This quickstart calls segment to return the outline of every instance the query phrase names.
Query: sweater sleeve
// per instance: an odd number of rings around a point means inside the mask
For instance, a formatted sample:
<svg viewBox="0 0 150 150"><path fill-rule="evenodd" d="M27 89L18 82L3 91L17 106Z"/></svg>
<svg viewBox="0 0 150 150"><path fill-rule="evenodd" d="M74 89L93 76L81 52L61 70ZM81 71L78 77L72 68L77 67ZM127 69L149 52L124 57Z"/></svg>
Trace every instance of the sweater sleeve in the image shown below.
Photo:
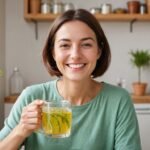
<svg viewBox="0 0 150 150"><path fill-rule="evenodd" d="M5 119L4 126L0 131L0 140L2 140L6 137L7 137L10 132L16 127L20 120L20 118L22 111L23 107L27 105L29 97L28 96L27 91L29 90L25 89L18 98L14 105L13 106L8 117L8 118Z"/></svg>
<svg viewBox="0 0 150 150"><path fill-rule="evenodd" d="M137 118L133 104L131 99L128 93L125 94L127 95L122 96L118 110L116 123L115 136L115 150L141 150L141 145L139 132L139 128Z"/></svg>

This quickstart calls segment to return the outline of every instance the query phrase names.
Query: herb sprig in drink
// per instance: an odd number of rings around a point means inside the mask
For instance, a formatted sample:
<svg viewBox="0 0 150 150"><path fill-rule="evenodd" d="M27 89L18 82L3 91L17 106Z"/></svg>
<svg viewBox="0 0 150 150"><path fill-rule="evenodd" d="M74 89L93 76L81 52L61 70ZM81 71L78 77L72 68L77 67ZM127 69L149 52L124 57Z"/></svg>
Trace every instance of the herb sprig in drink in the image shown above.
<svg viewBox="0 0 150 150"><path fill-rule="evenodd" d="M62 100L64 101L56 102L46 102L43 107L42 110L42 126L44 133L50 136L55 137L67 137L69 136L71 131L72 117L72 113L70 103L68 101Z"/></svg>

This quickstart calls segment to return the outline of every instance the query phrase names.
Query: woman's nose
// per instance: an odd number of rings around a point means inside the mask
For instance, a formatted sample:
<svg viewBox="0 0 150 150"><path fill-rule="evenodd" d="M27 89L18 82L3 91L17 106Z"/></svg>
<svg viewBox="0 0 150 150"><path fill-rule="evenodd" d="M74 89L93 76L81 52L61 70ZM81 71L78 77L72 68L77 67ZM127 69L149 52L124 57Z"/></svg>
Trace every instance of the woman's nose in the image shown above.
<svg viewBox="0 0 150 150"><path fill-rule="evenodd" d="M73 59L77 59L81 57L81 52L79 47L77 46L73 46L71 50L71 58Z"/></svg>

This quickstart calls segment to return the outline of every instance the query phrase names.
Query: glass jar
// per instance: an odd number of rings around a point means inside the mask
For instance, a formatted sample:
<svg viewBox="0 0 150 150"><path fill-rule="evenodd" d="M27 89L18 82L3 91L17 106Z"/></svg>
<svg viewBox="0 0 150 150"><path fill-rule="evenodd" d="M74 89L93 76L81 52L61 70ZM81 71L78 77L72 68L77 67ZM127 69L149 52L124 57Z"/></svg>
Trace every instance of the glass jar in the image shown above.
<svg viewBox="0 0 150 150"><path fill-rule="evenodd" d="M110 4L102 4L101 7L101 13L104 14L108 14L112 12L112 5Z"/></svg>
<svg viewBox="0 0 150 150"><path fill-rule="evenodd" d="M65 3L64 6L64 11L73 10L75 9L74 4L72 3Z"/></svg>
<svg viewBox="0 0 150 150"><path fill-rule="evenodd" d="M147 12L146 8L146 4L142 3L141 5L140 3L140 14L145 14Z"/></svg>
<svg viewBox="0 0 150 150"><path fill-rule="evenodd" d="M41 13L46 14L51 12L51 5L50 0L42 0L41 3Z"/></svg>
<svg viewBox="0 0 150 150"><path fill-rule="evenodd" d="M54 0L52 7L52 13L55 14L60 14L64 12L64 5L61 1L57 0Z"/></svg>
<svg viewBox="0 0 150 150"><path fill-rule="evenodd" d="M21 93L24 87L23 84L23 79L20 73L18 68L16 66L13 70L13 72L11 76L10 77L10 95L17 95Z"/></svg>

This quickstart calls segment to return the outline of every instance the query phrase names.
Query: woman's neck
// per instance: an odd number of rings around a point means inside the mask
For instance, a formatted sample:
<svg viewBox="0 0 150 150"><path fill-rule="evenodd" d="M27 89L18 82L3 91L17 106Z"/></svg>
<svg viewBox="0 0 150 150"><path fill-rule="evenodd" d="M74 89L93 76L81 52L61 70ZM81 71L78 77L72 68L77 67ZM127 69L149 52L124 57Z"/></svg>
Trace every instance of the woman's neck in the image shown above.
<svg viewBox="0 0 150 150"><path fill-rule="evenodd" d="M94 98L100 90L101 88L101 84L97 82L92 79L91 79L84 81L79 81L81 82L75 81L69 81L64 79L60 79L57 84L58 90L60 94L63 98L68 100L74 105L81 105L88 102Z"/></svg>

